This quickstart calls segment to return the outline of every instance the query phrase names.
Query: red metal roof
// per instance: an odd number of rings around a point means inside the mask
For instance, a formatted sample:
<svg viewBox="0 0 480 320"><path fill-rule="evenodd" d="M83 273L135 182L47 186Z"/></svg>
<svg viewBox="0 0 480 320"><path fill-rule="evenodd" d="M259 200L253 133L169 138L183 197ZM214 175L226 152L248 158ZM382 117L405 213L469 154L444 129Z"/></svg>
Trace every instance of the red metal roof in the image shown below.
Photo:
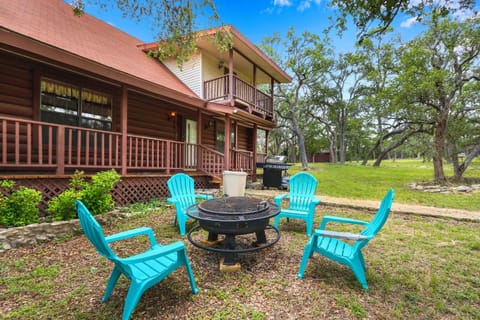
<svg viewBox="0 0 480 320"><path fill-rule="evenodd" d="M74 16L72 8L62 0L0 0L0 27L68 52L103 65L107 67L167 88L172 89L182 94L192 97L199 97L161 63L147 56L137 45L141 44L141 41L104 22L86 14L80 17Z"/></svg>

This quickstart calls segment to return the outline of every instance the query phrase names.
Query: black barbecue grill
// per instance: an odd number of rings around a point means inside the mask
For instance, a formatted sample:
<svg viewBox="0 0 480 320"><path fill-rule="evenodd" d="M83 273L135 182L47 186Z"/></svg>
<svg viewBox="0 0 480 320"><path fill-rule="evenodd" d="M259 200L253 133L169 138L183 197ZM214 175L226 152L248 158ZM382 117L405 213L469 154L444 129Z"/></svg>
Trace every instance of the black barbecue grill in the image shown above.
<svg viewBox="0 0 480 320"><path fill-rule="evenodd" d="M287 189L288 185L288 177L286 173L291 165L286 163L286 156L275 155L267 157L263 166L263 187L274 187L280 189Z"/></svg>
<svg viewBox="0 0 480 320"><path fill-rule="evenodd" d="M205 201L187 208L187 215L199 221L199 226L195 227L188 232L188 239L193 245L206 250L219 252L224 254L224 265L235 265L234 256L237 253L255 251L272 245L278 241L280 237L279 230L269 224L269 219L279 214L280 208L274 204L257 198L241 197L225 197ZM249 234L256 233L256 240L253 246L249 247L237 247L235 237L239 235ZM192 238L192 234L201 228L208 231L208 240L203 242L197 241ZM223 241L223 246L210 245L218 242L218 234L226 235ZM264 230L271 230L276 236L272 239L268 239ZM211 243L207 245L204 243Z"/></svg>

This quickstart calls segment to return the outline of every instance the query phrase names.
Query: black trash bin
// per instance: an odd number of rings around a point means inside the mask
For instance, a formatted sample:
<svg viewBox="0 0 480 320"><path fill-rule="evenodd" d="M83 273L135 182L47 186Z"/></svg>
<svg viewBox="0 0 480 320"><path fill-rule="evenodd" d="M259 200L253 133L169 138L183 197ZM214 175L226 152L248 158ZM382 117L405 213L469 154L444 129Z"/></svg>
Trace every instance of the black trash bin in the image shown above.
<svg viewBox="0 0 480 320"><path fill-rule="evenodd" d="M284 175L291 165L284 163L286 157L282 156L274 156L266 159L266 161L263 165L263 187L274 187L280 189L287 189L288 185L288 178L284 177Z"/></svg>

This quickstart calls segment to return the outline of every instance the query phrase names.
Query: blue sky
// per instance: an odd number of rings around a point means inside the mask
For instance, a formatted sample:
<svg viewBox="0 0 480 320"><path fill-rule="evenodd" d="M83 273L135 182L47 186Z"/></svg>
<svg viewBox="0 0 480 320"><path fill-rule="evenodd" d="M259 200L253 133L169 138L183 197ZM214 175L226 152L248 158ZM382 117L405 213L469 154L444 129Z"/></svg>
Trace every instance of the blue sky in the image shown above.
<svg viewBox="0 0 480 320"><path fill-rule="evenodd" d="M307 31L320 34L329 24L328 17L332 15L331 9L326 6L326 0L214 0L223 23L233 25L252 42L258 45L263 37L270 36L277 32L283 36L292 25L298 32ZM152 42L157 40L157 33L151 29L147 22L139 23L122 17L118 11L110 9L106 11L96 8L87 2L86 12L136 37L145 42ZM393 25L397 33L401 34L403 40L409 40L420 31L417 25L409 23L409 17L400 16L395 21ZM352 50L356 39L356 30L352 24L342 38L333 35L335 47L340 51ZM204 28L213 27L210 25L198 26Z"/></svg>

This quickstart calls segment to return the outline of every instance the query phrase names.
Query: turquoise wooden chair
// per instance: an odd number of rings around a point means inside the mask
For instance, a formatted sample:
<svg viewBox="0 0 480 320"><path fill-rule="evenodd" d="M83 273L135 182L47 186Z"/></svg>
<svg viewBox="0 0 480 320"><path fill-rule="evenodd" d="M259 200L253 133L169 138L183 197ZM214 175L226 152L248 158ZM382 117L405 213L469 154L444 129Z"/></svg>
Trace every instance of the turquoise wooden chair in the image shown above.
<svg viewBox="0 0 480 320"><path fill-rule="evenodd" d="M186 209L190 206L196 203L196 199L202 199L204 200L213 199L213 196L201 194L196 194L194 190L194 179L183 173L179 173L172 176L167 182L167 184L171 197L166 201L175 205L176 213L174 221L174 225L178 223L181 235L184 236L186 233L186 222L189 217L186 213Z"/></svg>
<svg viewBox="0 0 480 320"><path fill-rule="evenodd" d="M394 190L390 189L383 199L373 219L369 222L347 218L331 216L324 216L322 220L321 224L305 247L298 274L298 278L303 278L304 272L306 268L308 260L315 252L341 264L348 266L352 271L364 289L368 289L365 273L366 268L363 255L361 249L372 239L373 239L385 223L388 217L393 202L394 194ZM346 232L338 232L326 230L326 226L328 222L342 223L360 225L365 227L357 234Z"/></svg>
<svg viewBox="0 0 480 320"><path fill-rule="evenodd" d="M198 293L190 263L183 243L179 241L164 246L157 244L153 232L151 228L143 227L118 233L105 237L102 228L89 211L81 201L76 201L76 207L81 226L86 236L100 254L114 263L114 267L108 282L102 302L106 302L109 298L121 274L126 276L131 282L125 301L122 319L127 320L130 316L142 295L149 288L158 283L175 270L181 266L185 266L188 274L191 288L194 294ZM142 253L124 258L118 257L112 250L108 244L112 242L134 237L144 235L149 236L150 244L150 249Z"/></svg>
<svg viewBox="0 0 480 320"><path fill-rule="evenodd" d="M274 225L277 229L281 218L286 217L288 222L288 218L303 219L306 223L306 232L309 237L312 233L315 208L320 202L319 198L315 196L315 193L318 183L317 179L309 173L304 172L300 172L291 177L289 181L289 193L280 195L274 197L275 204L281 207L281 212L274 219ZM282 207L282 201L289 198L289 207Z"/></svg>

